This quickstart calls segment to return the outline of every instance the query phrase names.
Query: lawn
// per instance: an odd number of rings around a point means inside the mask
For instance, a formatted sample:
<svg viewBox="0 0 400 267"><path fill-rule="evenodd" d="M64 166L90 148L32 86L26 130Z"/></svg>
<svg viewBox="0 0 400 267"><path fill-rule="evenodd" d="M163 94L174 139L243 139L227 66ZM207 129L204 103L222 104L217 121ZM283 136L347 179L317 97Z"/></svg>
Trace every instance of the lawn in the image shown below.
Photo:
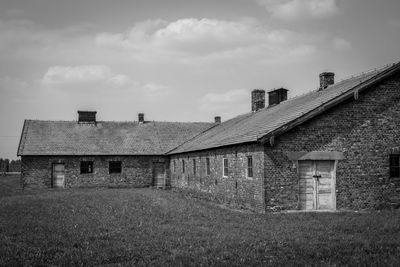
<svg viewBox="0 0 400 267"><path fill-rule="evenodd" d="M258 214L230 210L199 199L194 199L178 192L152 189L79 189L23 191L17 189L18 177L0 177L0 265L177 265L311 265L400 265L400 211L328 213Z"/></svg>

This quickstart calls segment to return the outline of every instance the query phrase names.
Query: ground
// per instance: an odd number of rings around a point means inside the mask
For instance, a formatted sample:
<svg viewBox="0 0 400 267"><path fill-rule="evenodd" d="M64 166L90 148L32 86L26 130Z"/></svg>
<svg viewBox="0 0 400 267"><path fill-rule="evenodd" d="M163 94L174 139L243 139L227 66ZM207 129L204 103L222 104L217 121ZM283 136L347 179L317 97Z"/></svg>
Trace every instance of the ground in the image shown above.
<svg viewBox="0 0 400 267"><path fill-rule="evenodd" d="M329 265L398 265L400 261L400 211L325 213L259 214L232 210L170 190L114 188L21 191L18 187L18 178L0 176L0 265L174 265L302 265L306 264Z"/></svg>

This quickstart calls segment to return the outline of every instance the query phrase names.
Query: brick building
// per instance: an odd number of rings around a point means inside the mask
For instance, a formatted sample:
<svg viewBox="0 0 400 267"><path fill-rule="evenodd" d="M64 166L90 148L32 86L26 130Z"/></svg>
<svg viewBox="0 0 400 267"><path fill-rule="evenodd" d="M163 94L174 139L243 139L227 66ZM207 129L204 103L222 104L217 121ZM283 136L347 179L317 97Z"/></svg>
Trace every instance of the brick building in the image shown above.
<svg viewBox="0 0 400 267"><path fill-rule="evenodd" d="M143 112L139 114L138 121L124 122L96 121L96 112L78 111L79 115L78 121L51 121L25 120L18 152L21 157L21 183L23 188L31 187L69 187L92 186L164 186L169 176L168 158L164 154L182 142L211 127L214 123L190 123L145 121Z"/></svg>
<svg viewBox="0 0 400 267"><path fill-rule="evenodd" d="M319 210L383 208L400 202L400 134L398 128L400 124L400 62L335 83L333 72L322 73L319 78L320 86L318 90L287 100L287 89L281 88L268 92L268 106L265 107L265 90L252 90L252 111L221 123L218 117L213 124L190 124L164 123L165 127L156 126L163 123L125 123L123 127L114 122L115 126L88 125L77 122L53 122L25 121L18 154L22 156L22 182L24 186L38 185L43 186L57 185L57 175L64 178L64 186L124 184L144 186L162 184L198 193L216 201L262 212L277 210L306 209ZM60 124L73 128L73 137L65 130L52 131ZM91 169L95 174L82 174L82 167ZM148 143L148 138L155 135L154 140ZM152 153L143 153L138 147L147 151ZM149 127L141 132L140 127ZM120 172L113 173L113 167ZM105 127L104 131L97 128Z"/></svg>

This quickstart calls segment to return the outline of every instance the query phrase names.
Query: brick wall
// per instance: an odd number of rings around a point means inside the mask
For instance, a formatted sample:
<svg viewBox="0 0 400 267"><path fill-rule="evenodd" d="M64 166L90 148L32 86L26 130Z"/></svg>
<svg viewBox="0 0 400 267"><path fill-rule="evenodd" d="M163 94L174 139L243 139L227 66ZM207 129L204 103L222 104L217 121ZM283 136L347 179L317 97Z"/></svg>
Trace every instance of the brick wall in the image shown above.
<svg viewBox="0 0 400 267"><path fill-rule="evenodd" d="M152 185L153 179L153 162L167 162L166 158L161 156L22 156L21 160L22 164L21 173L21 183L23 188L42 188L51 187L52 163L65 163L65 187L112 186L123 186L144 187ZM89 174L80 174L80 161L93 161L93 173ZM121 161L122 165L122 170L121 174L109 174L109 161Z"/></svg>
<svg viewBox="0 0 400 267"><path fill-rule="evenodd" d="M200 152L195 152L176 155L172 155L170 159L170 172L171 186L198 193L208 198L221 203L226 203L236 207L241 207L264 212L264 199L262 187L264 174L264 170L263 166L264 160L264 155L263 146L256 144L251 144L232 147L216 149ZM247 156L252 156L253 160L253 178L247 178ZM227 158L229 169L227 178L223 176L223 158ZM206 174L206 158L210 158L210 175ZM185 160L185 173L182 172L182 160ZM196 163L196 172L194 175L193 166L193 159Z"/></svg>
<svg viewBox="0 0 400 267"><path fill-rule="evenodd" d="M395 181L389 179L389 156L391 148L400 146L400 77L398 76L359 94L359 100L350 100L336 107L293 129L287 133L275 139L275 145L271 147L265 147L265 183L266 209L296 209L298 204L298 181L297 170L287 156L287 151L339 151L344 153L345 159L338 161L336 178L337 202L337 209L356 209L381 208L399 198L400 192L400 187Z"/></svg>

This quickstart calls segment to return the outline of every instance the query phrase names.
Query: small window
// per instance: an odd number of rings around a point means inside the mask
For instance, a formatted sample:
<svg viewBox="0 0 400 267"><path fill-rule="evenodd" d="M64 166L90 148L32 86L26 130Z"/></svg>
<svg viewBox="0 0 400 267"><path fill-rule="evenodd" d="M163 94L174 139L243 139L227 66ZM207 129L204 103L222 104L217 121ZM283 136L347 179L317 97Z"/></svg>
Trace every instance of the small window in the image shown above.
<svg viewBox="0 0 400 267"><path fill-rule="evenodd" d="M80 164L80 173L83 174L93 173L93 161L81 161Z"/></svg>
<svg viewBox="0 0 400 267"><path fill-rule="evenodd" d="M208 158L206 158L206 174L209 175L210 175L210 159Z"/></svg>
<svg viewBox="0 0 400 267"><path fill-rule="evenodd" d="M252 156L248 156L247 159L247 177L253 177L253 165Z"/></svg>
<svg viewBox="0 0 400 267"><path fill-rule="evenodd" d="M400 176L400 166L399 162L400 156L399 154L393 154L391 155L390 156L390 177L399 178Z"/></svg>
<svg viewBox="0 0 400 267"><path fill-rule="evenodd" d="M185 173L185 162L186 161L182 160L182 173Z"/></svg>
<svg viewBox="0 0 400 267"><path fill-rule="evenodd" d="M173 171L175 174L176 170L176 160L174 160L173 163Z"/></svg>
<svg viewBox="0 0 400 267"><path fill-rule="evenodd" d="M193 159L193 174L196 175L196 161L197 160Z"/></svg>
<svg viewBox="0 0 400 267"><path fill-rule="evenodd" d="M121 161L110 161L109 164L109 174L117 173L121 173L122 169L122 166Z"/></svg>
<svg viewBox="0 0 400 267"><path fill-rule="evenodd" d="M225 158L223 160L223 176L226 177L228 176L228 160L229 159Z"/></svg>

